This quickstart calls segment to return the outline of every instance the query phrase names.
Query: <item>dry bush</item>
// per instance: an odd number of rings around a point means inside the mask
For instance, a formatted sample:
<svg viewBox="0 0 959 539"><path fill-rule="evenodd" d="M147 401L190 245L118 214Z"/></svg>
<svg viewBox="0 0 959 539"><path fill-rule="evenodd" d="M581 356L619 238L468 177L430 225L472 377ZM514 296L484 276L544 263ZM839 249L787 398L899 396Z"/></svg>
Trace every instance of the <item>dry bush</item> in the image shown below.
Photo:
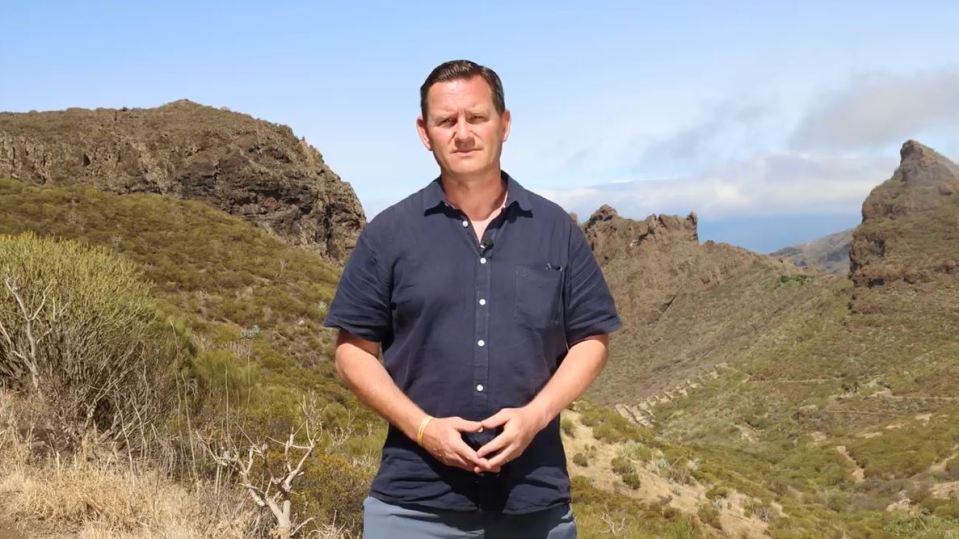
<svg viewBox="0 0 959 539"><path fill-rule="evenodd" d="M64 458L59 452L40 457L34 450L38 442L31 437L32 427L22 424L22 399L0 389L0 504L4 509L4 518L14 520L31 536L67 534L83 537L247 537L253 512L245 508L239 489L217 489L203 481L188 488L174 482L165 474L140 461L130 461L124 453L116 450L116 444L107 445L90 437L82 438L75 452Z"/></svg>
<svg viewBox="0 0 959 539"><path fill-rule="evenodd" d="M236 447L225 448L216 453L207 443L207 452L218 465L232 471L238 475L240 484L247 492L257 507L268 510L274 523L270 534L282 539L288 539L296 535L308 524L314 521L312 517L298 522L293 512L294 482L304 474L304 465L316 448L316 437L307 429L304 444L296 443L296 432L291 432L288 439L282 442L282 452L277 457L278 463L272 463L270 445L250 442L243 450ZM268 477L256 478L254 466L259 463L261 469Z"/></svg>
<svg viewBox="0 0 959 539"><path fill-rule="evenodd" d="M0 236L0 384L37 394L50 415L50 429L60 429L60 441L74 444L93 427L105 437L131 444L144 441L152 424L164 415L169 406L177 346L169 326L162 321L135 264L100 247L39 237L29 233L16 236Z"/></svg>
<svg viewBox="0 0 959 539"><path fill-rule="evenodd" d="M217 463L216 483L236 484L248 493L244 501L256 511L252 531L256 535L276 538L305 537L346 537L359 531L351 502L360 495L366 496L368 481L357 482L350 463L326 451L337 445L336 439L344 433L338 424L330 430L322 419L328 406L321 407L314 393L301 398L298 417L285 438L280 439L249 433L238 425L227 425L224 429L195 433L193 437L209 461Z"/></svg>

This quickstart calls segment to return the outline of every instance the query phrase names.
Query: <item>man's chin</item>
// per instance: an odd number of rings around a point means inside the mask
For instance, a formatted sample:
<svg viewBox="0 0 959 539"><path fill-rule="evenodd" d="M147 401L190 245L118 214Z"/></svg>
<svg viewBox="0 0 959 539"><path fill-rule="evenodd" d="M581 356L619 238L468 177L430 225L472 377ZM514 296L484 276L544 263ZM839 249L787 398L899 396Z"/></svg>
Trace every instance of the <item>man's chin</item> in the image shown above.
<svg viewBox="0 0 959 539"><path fill-rule="evenodd" d="M482 175L495 168L493 164L485 164L481 166L478 164L468 163L455 163L448 167L448 172L452 175L460 177L468 177Z"/></svg>

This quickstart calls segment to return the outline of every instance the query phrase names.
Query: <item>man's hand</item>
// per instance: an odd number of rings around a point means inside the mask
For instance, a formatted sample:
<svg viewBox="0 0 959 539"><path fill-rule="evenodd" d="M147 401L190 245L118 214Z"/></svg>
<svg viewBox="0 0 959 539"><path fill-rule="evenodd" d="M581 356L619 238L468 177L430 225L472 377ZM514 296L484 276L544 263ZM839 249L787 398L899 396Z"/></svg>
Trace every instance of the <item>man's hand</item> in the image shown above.
<svg viewBox="0 0 959 539"><path fill-rule="evenodd" d="M523 453L537 433L545 427L545 418L538 410L529 406L517 408L505 408L481 422L483 429L491 429L503 425L503 431L495 438L480 448L477 452L477 457L486 462L486 466L477 468L475 472L486 471L499 472L504 464L514 459ZM493 453L497 453L491 458L486 458Z"/></svg>
<svg viewBox="0 0 959 539"><path fill-rule="evenodd" d="M466 420L459 417L448 417L444 418L434 418L428 423L423 433L422 446L437 459L444 464L461 468L468 471L475 472L480 469L485 470L489 465L486 459L479 458L474 450L466 444L462 437L462 432L478 432L483 428L480 422Z"/></svg>

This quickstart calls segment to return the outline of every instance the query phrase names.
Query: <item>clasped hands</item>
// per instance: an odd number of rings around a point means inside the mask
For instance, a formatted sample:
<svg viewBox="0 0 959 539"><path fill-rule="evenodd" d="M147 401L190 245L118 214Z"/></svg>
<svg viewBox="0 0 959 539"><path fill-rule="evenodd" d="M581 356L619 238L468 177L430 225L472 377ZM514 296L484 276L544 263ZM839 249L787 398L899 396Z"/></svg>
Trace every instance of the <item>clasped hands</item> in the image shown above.
<svg viewBox="0 0 959 539"><path fill-rule="evenodd" d="M498 473L503 465L521 455L531 442L533 438L546 424L545 418L529 406L515 408L504 408L495 414L481 421L472 421L457 417L434 418L426 425L422 438L422 446L442 463L476 473L490 472ZM463 440L463 433L480 432L502 426L502 432L476 451Z"/></svg>

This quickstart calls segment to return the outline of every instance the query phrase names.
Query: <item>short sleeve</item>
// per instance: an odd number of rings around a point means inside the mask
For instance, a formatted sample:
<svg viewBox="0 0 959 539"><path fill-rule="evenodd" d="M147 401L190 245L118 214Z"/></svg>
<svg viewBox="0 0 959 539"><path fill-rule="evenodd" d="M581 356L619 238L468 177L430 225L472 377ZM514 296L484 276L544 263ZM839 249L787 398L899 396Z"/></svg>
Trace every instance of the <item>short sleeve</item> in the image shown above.
<svg viewBox="0 0 959 539"><path fill-rule="evenodd" d="M620 328L622 323L616 311L614 301L601 270L591 250L581 229L573 223L571 227L567 274L565 306L565 329L567 342L570 346L591 336L610 333Z"/></svg>
<svg viewBox="0 0 959 539"><path fill-rule="evenodd" d="M361 233L340 278L335 295L323 324L326 327L333 327L342 329L361 338L382 343L389 339L392 329L390 303L390 275L387 269L388 265L381 259L382 253L378 253L368 225Z"/></svg>

